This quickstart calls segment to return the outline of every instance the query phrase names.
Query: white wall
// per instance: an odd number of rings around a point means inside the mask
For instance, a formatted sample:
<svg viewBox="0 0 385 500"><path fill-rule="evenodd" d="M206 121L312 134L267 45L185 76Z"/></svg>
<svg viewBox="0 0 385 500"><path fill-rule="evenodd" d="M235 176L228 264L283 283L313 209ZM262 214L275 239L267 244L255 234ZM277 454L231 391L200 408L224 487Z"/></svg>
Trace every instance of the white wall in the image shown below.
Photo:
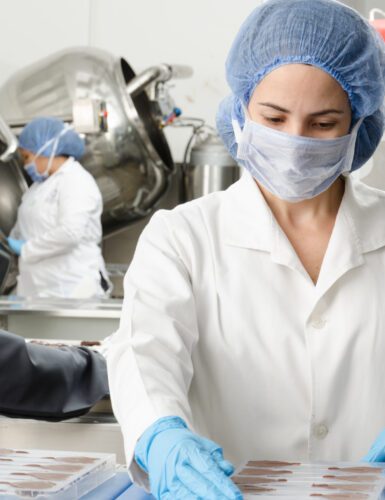
<svg viewBox="0 0 385 500"><path fill-rule="evenodd" d="M2 0L1 4L0 55L0 84L5 80L16 70L62 48L72 45L88 45L88 25L90 0Z"/></svg>
<svg viewBox="0 0 385 500"><path fill-rule="evenodd" d="M16 70L49 54L67 47L83 45L89 45L104 49L116 55L125 57L135 71L139 72L147 67L160 62L188 64L194 68L194 76L190 79L177 81L172 93L177 105L182 108L185 115L204 118L209 124L214 125L216 109L219 102L228 92L224 74L224 62L231 43L242 21L261 0L240 0L235 1L212 0L8 0L2 0L2 27L0 31L0 84ZM187 138L188 131L172 129L168 134L175 159L181 159Z"/></svg>
<svg viewBox="0 0 385 500"><path fill-rule="evenodd" d="M185 115L203 118L210 124L214 126L216 110L219 102L228 92L224 72L224 62L231 43L243 19L263 0L196 0L192 1L182 0L1 0L2 14L2 24L0 32L0 85L16 70L58 50L72 46L89 45L104 49L116 55L125 57L136 72L161 62L188 64L194 68L194 76L190 79L177 81L172 92L177 105L182 108ZM181 160L190 131L185 130L168 129L167 133L175 160ZM382 4L385 0L344 0L345 3L360 10L365 15L372 6Z"/></svg>

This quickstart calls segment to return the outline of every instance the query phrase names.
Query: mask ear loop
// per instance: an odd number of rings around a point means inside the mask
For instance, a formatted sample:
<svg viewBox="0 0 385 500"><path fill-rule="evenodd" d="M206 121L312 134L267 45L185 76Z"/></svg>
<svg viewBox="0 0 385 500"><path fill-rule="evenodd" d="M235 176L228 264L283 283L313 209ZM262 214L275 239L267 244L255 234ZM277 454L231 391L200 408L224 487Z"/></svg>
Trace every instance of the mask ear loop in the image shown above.
<svg viewBox="0 0 385 500"><path fill-rule="evenodd" d="M232 125L234 133L235 139L238 146L241 141L242 135L243 130L241 128L239 123L237 119L233 118L232 121ZM246 119L249 119L249 117L246 106L242 103L242 110Z"/></svg>
<svg viewBox="0 0 385 500"><path fill-rule="evenodd" d="M352 172L352 170L354 155L356 149L356 145L358 133L363 121L366 120L364 116L358 119L357 123L354 124L350 133L350 145L348 154L346 158L345 164L350 166L344 170L341 175L344 177L348 177Z"/></svg>
<svg viewBox="0 0 385 500"><path fill-rule="evenodd" d="M347 177L351 172L355 151L355 147L358 135L359 129L365 118L366 117L361 117L352 128L351 132L350 133L351 138L350 141L350 146L347 158L346 159L346 164L348 167L342 173L343 176Z"/></svg>
<svg viewBox="0 0 385 500"><path fill-rule="evenodd" d="M242 133L242 129L240 127L238 120L234 119L232 121L232 125L236 142L239 146L239 144L241 140Z"/></svg>

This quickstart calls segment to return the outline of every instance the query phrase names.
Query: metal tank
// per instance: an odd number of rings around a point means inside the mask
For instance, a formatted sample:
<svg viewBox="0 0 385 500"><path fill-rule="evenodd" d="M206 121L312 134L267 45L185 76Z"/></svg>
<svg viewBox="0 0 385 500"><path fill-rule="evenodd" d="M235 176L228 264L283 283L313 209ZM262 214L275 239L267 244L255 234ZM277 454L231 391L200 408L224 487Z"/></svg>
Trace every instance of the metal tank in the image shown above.
<svg viewBox="0 0 385 500"><path fill-rule="evenodd" d="M17 153L17 139L0 115L0 230L0 243L4 238L4 233L8 235L16 220L17 208L23 193L28 187L27 182L22 170L19 167L19 159Z"/></svg>
<svg viewBox="0 0 385 500"><path fill-rule="evenodd" d="M86 146L86 151L81 163L94 177L102 193L104 205L102 220L105 235L111 234L149 213L167 190L174 165L168 144L162 131L162 118L172 111L172 100L167 91L167 81L173 78L188 77L192 72L190 68L163 64L149 68L137 76L125 59L116 57L102 50L86 47L61 51L15 73L0 89L0 114L16 135L26 123L36 116L54 116L74 125L79 132L83 130ZM11 169L18 180L10 187L7 182L0 182L0 202L8 199L9 205L5 219L0 221L1 227L7 231L14 221L21 193L26 187L19 162L19 173L15 167ZM10 165L0 164L0 180L9 175ZM12 161L17 163L16 155Z"/></svg>
<svg viewBox="0 0 385 500"><path fill-rule="evenodd" d="M191 149L189 162L185 165L185 195L187 200L191 200L205 195L215 191L225 190L232 184L238 180L240 176L240 167L229 154L225 146L215 130L206 127L196 133L197 140Z"/></svg>
<svg viewBox="0 0 385 500"><path fill-rule="evenodd" d="M0 294L9 292L16 280L17 269L16 260L9 247L6 236L9 232L16 221L17 207L23 193L27 187L27 183L19 166L16 152L17 148L17 139L0 116L0 188L1 192L0 201Z"/></svg>

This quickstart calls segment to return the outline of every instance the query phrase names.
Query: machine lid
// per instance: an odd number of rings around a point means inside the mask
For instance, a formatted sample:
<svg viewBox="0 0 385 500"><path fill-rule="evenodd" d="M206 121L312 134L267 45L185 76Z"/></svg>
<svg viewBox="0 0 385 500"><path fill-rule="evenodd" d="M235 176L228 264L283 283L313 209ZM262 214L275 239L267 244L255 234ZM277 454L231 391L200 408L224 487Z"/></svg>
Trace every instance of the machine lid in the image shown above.
<svg viewBox="0 0 385 500"><path fill-rule="evenodd" d="M145 91L143 91L132 97L133 102L140 118L153 145L159 156L165 165L171 170L173 169L173 161L168 144L163 132L154 118L154 115L151 103ZM120 62L123 75L126 84L130 82L135 77L135 73L131 67L125 59L121 57Z"/></svg>

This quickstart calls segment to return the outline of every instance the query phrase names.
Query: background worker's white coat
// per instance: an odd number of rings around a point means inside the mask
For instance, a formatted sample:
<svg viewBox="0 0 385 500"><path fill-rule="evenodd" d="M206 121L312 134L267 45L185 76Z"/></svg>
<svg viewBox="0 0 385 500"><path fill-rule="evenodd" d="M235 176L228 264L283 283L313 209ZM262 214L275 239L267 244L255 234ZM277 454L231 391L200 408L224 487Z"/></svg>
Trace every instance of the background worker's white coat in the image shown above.
<svg viewBox="0 0 385 500"><path fill-rule="evenodd" d="M58 297L87 297L104 295L100 282L100 270L106 276L104 263L99 245L102 237L101 217L102 209L102 197L94 178L73 158L69 158L58 170L42 183L34 183L24 195L18 210L17 221L9 236L28 241L23 247L19 261L19 272L17 294L23 296Z"/></svg>
<svg viewBox="0 0 385 500"><path fill-rule="evenodd" d="M229 189L156 214L142 234L133 261L125 279L125 298L120 328L113 338L108 356L110 385L114 410L122 427L128 461L132 459L136 441L147 427L160 417L179 414L193 430L223 446L226 457L236 464L247 459L360 460L385 424L385 193L348 178L344 195L316 286L312 282L285 235L276 222L252 178L247 174ZM130 471L139 483L145 478L134 462Z"/></svg>

